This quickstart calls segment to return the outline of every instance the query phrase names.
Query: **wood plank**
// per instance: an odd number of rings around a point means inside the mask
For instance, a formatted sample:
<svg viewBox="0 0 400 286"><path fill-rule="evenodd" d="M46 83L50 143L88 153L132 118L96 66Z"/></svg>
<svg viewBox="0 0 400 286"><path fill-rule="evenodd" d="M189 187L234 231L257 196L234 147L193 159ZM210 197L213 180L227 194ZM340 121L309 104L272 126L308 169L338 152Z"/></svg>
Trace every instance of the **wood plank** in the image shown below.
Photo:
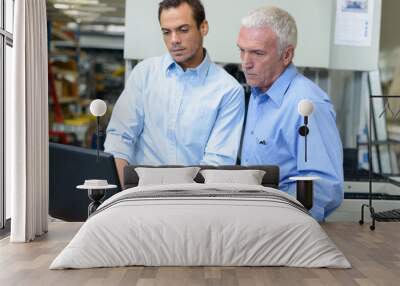
<svg viewBox="0 0 400 286"><path fill-rule="evenodd" d="M0 240L0 285L68 285L99 285L174 286L186 285L205 286L224 285L235 286L296 285L314 286L321 285L360 285L364 286L398 285L397 277L400 270L400 223L377 223L376 231L370 231L368 225L361 226L355 223L326 223L322 225L330 237L348 258L352 265L353 269L315 269L280 267L146 267L142 266L75 270L62 270L52 271L48 269L51 262L67 244L80 227L81 223L68 223L52 222L49 226L49 233L29 244L9 243L8 239Z"/></svg>

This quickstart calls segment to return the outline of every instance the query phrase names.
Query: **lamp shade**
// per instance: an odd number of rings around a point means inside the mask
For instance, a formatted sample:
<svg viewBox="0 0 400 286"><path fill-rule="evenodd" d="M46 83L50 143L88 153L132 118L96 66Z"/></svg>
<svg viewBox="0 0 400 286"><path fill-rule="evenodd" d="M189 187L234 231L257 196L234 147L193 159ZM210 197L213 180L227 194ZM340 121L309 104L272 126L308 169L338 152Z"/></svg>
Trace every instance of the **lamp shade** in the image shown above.
<svg viewBox="0 0 400 286"><path fill-rule="evenodd" d="M102 116L106 113L107 107L106 103L104 101L100 99L95 99L97 100L93 100L90 105L90 111L92 115L97 116Z"/></svg>
<svg viewBox="0 0 400 286"><path fill-rule="evenodd" d="M313 111L314 110L314 106L311 100L304 99L300 101L298 105L298 113L305 117L305 116L309 116Z"/></svg>

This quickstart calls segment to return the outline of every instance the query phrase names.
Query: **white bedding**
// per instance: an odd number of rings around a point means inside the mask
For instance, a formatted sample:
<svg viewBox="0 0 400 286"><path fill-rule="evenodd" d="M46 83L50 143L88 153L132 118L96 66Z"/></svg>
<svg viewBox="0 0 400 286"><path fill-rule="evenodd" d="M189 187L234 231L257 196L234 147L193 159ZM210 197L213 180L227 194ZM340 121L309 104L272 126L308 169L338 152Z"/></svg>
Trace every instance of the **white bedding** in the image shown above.
<svg viewBox="0 0 400 286"><path fill-rule="evenodd" d="M143 198L114 202L124 197L141 194L136 192L178 190L200 192L208 192L203 189L215 189L219 191L260 190L268 192L272 197L277 195L299 204L295 199L278 190L261 186L232 184L181 184L177 185L151 186L136 187L117 194L105 201L99 208L99 212L87 220L73 239L51 264L50 269L104 267L135 265L156 266L204 266L208 265L221 266L280 266L350 268L349 262L312 217L298 208L278 200L273 199L234 197L193 197L187 196L168 198Z"/></svg>

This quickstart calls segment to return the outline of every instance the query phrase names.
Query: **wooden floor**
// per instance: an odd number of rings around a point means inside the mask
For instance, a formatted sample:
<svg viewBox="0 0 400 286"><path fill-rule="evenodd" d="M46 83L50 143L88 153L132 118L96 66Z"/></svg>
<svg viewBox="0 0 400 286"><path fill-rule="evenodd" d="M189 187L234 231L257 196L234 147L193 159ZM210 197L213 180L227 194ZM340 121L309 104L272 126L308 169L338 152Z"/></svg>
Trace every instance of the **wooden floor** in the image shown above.
<svg viewBox="0 0 400 286"><path fill-rule="evenodd" d="M280 267L133 267L78 270L48 270L49 265L54 258L59 253L80 227L80 223L50 223L50 230L48 234L32 243L24 244L10 244L7 238L0 241L0 286L35 285L69 286L82 285L135 285L139 286L165 285L169 286L190 285L225 285L229 286L240 285L258 286L265 285L376 285L400 285L400 223L377 223L376 231L370 231L368 225L360 226L355 223L327 223L322 226L350 261L354 268L348 270L328 269L311 269Z"/></svg>

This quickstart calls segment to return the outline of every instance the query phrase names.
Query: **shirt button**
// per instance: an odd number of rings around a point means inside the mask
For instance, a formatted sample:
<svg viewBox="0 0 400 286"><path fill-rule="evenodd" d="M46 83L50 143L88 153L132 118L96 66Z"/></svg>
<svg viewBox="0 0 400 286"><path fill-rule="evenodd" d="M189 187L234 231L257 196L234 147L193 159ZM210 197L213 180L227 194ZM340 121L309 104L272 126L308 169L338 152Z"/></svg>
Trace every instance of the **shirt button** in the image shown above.
<svg viewBox="0 0 400 286"><path fill-rule="evenodd" d="M254 133L254 131L251 131L250 134L253 135Z"/></svg>

